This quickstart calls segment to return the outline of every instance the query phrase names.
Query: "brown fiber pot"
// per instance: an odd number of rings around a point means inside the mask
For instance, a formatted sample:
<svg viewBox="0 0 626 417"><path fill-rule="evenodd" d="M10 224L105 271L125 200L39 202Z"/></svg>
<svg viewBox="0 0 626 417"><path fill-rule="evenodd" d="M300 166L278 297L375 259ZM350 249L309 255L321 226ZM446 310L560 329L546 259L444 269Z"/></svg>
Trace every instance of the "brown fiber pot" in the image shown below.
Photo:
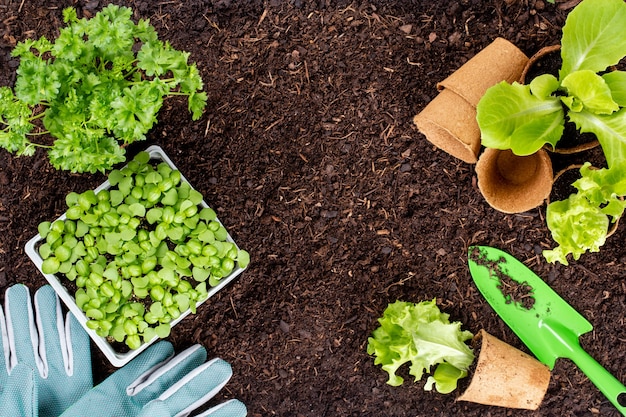
<svg viewBox="0 0 626 417"><path fill-rule="evenodd" d="M480 345L480 353L468 387L456 400L510 408L535 410L539 407L547 391L551 375L549 368L536 359L491 335L482 329L476 337Z"/></svg>
<svg viewBox="0 0 626 417"><path fill-rule="evenodd" d="M469 163L476 163L481 148L480 131L476 118L476 105L487 89L501 81L513 82L517 80L529 58L513 44L502 38L498 38L464 64L456 71L437 85L439 93L413 120L418 129L431 143L455 157Z"/></svg>
<svg viewBox="0 0 626 417"><path fill-rule="evenodd" d="M528 75L531 70L535 68L539 65L542 66L541 61L549 57L550 55L559 53L561 48L560 44L552 45L541 48L536 53L531 56L524 67L518 80L520 84L525 84L531 80L527 80ZM538 69L540 72L541 68ZM554 75L558 77L555 73Z"/></svg>
<svg viewBox="0 0 626 417"><path fill-rule="evenodd" d="M486 148L480 157L476 166L476 173L478 180L478 187L486 201L494 208L505 213L521 213L537 207L542 204L549 196L552 188L553 178L552 162L546 151L540 150L534 154L527 156L519 156L514 154L509 150L499 150L491 148Z"/></svg>

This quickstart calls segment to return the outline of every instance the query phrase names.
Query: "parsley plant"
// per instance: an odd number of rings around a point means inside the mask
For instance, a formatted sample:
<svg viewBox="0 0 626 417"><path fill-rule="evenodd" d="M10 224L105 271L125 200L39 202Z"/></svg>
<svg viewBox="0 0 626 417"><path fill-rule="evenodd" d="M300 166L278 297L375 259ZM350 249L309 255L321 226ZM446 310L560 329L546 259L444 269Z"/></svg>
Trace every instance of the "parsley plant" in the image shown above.
<svg viewBox="0 0 626 417"><path fill-rule="evenodd" d="M50 161L55 168L75 172L102 172L125 160L124 145L143 139L156 121L156 116L166 96L183 95L188 96L188 108L194 120L200 119L208 99L196 64L188 64L189 53L176 50L167 42L162 42L148 20L140 20L135 24L131 19L132 9L110 4L91 19L78 19L75 8L68 8L63 11L65 26L54 43L45 38L20 42L11 54L20 58L15 88L0 87L0 147L18 155L33 155L37 147L47 148ZM30 139L47 133L56 138L51 146L34 142Z"/></svg>

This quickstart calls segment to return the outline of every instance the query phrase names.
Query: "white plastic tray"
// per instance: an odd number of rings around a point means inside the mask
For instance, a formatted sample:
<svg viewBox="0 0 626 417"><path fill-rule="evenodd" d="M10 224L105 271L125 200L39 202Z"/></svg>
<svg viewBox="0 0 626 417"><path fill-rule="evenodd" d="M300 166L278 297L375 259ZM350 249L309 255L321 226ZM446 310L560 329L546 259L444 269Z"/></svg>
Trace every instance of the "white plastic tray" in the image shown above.
<svg viewBox="0 0 626 417"><path fill-rule="evenodd" d="M83 311L77 305L73 296L68 291L57 276L52 274L44 274L41 268L43 261L37 250L38 244L42 239L39 233L26 243L25 248L27 254L56 292L60 298L77 319L95 343L102 351L113 366L120 367L126 364L138 355L149 346L159 339L156 337L149 342L143 343L138 349L121 352L116 351L106 338L99 336L91 329L86 326L87 318ZM219 291L239 275L244 269L236 265L235 269L226 277L222 278L217 286L208 289L208 296L203 300L199 301L196 305L199 306ZM152 159L163 161L167 163L172 169L177 169L170 159L159 146L153 145L146 149ZM191 313L191 310L187 310L176 319L169 324L173 327ZM110 184L108 180L94 190L96 193L100 190L110 188ZM237 246L228 233L227 240ZM209 207L204 200L200 203L202 207ZM181 181L188 182L181 173ZM64 214L56 220L62 220L66 218Z"/></svg>

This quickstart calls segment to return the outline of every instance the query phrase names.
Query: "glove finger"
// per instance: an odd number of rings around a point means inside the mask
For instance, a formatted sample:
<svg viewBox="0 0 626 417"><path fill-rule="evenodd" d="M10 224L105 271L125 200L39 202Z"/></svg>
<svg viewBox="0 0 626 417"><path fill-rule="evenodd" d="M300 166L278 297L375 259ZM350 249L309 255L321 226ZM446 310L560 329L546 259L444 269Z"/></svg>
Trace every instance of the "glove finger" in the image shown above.
<svg viewBox="0 0 626 417"><path fill-rule="evenodd" d="M6 382L8 378L8 374L10 369L10 349L7 331L6 320L4 310L0 305L0 348L2 349L0 352L0 387L6 386Z"/></svg>
<svg viewBox="0 0 626 417"><path fill-rule="evenodd" d="M236 399L231 399L212 408L203 413L197 415L196 417L245 417L247 414L247 408L243 403Z"/></svg>
<svg viewBox="0 0 626 417"><path fill-rule="evenodd" d="M219 358L216 358L194 369L160 395L158 399L165 403L175 416L186 416L190 413L204 404L222 389L232 376L232 369L229 363Z"/></svg>
<svg viewBox="0 0 626 417"><path fill-rule="evenodd" d="M39 351L44 365L57 375L73 376L75 363L84 368L89 368L89 384L91 389L91 367L87 366L91 361L89 336L72 314L68 313L65 320L62 312L60 300L51 286L47 285L39 289L35 294L35 308L37 324L39 335Z"/></svg>
<svg viewBox="0 0 626 417"><path fill-rule="evenodd" d="M232 399L220 404L219 404L200 414L197 414L196 417L245 417L247 414L246 406L240 400ZM142 408L141 412L136 417L171 417L174 415L164 402L159 400L152 401ZM186 414L180 414L174 417L182 417Z"/></svg>
<svg viewBox="0 0 626 417"><path fill-rule="evenodd" d="M79 364L82 372L77 372L77 376L73 378L74 368L74 362L70 326L65 323L60 301L52 287L46 285L37 290L34 297L35 317L39 338L39 354L42 364L40 371L39 389L40 407L39 416L57 416L78 399L88 390L92 387L91 368L90 356L82 358L83 362ZM76 338L80 340L85 332L77 332Z"/></svg>
<svg viewBox="0 0 626 417"><path fill-rule="evenodd" d="M5 417L21 416L28 417L36 417L38 414L38 392L36 384L36 370L26 365L18 364L12 371L11 376L10 385L2 387L0 398L0 416Z"/></svg>
<svg viewBox="0 0 626 417"><path fill-rule="evenodd" d="M131 385L137 384L137 381L145 377L144 375L151 373L156 368L173 356L174 350L170 342L166 341L161 341L149 347L136 358L115 372L102 383L101 386L106 384L112 387L123 387L124 395L129 391Z"/></svg>
<svg viewBox="0 0 626 417"><path fill-rule="evenodd" d="M140 409L128 395L129 386L144 375L149 373L173 355L173 348L170 342L161 341L148 348L129 363L112 374L104 381L89 391L75 403L62 413L62 417L107 416L127 416L136 415ZM106 407L101 406L106 403Z"/></svg>
<svg viewBox="0 0 626 417"><path fill-rule="evenodd" d="M159 396L182 378L204 363L206 359L206 350L202 346L197 344L189 348L172 358L154 367L143 374L130 385L128 387L126 391L128 395L134 398L134 402L143 406Z"/></svg>
<svg viewBox="0 0 626 417"><path fill-rule="evenodd" d="M26 364L41 372L43 365L38 353L38 336L34 321L34 317L29 289L25 285L18 284L7 289L5 297L5 310L7 325L7 333L10 349L10 369L18 363ZM56 314L54 311L49 314Z"/></svg>
<svg viewBox="0 0 626 417"><path fill-rule="evenodd" d="M49 373L45 379L41 379L38 386L40 403L39 412L39 417L58 416L81 398L93 387L91 359L88 335L71 314L68 313L67 322L63 325L64 331L61 352L64 357L48 357L48 365ZM75 350L73 341L68 339L70 337L81 340ZM72 325L74 327L78 336L74 335L71 330Z"/></svg>
<svg viewBox="0 0 626 417"><path fill-rule="evenodd" d="M54 291L50 286L46 285L37 290L34 297L35 301L35 316L39 339L39 355L42 361L43 367L41 376L46 379L50 371L49 364L60 367L59 371L66 371L68 358L63 320L60 303Z"/></svg>
<svg viewBox="0 0 626 417"><path fill-rule="evenodd" d="M82 326L72 313L68 312L66 316L65 329L66 327L66 345L68 349L69 360L68 375L73 376L75 378L79 377L89 388L93 387L91 360L91 349L89 336Z"/></svg>

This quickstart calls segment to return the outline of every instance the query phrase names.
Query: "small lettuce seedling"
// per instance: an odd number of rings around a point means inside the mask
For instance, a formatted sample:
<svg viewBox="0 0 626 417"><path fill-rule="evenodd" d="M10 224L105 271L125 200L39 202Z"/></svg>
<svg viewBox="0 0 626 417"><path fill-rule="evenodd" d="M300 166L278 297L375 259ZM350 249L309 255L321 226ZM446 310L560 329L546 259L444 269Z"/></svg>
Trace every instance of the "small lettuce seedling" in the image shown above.
<svg viewBox="0 0 626 417"><path fill-rule="evenodd" d="M419 302L418 304L399 301L388 305L379 321L380 325L368 340L367 353L375 356L375 365L382 365L382 369L389 374L388 385L397 386L403 384L403 378L395 373L405 363L411 363L409 374L415 377L415 381L420 380L425 372L431 372L432 366L436 368L425 384L424 390L432 390L433 384L438 392L446 394L456 389L458 380L468 375L468 369L474 360L474 354L465 342L474 336L468 331L462 331L460 322L449 323L449 315L441 312L436 304L436 300Z"/></svg>
<svg viewBox="0 0 626 417"><path fill-rule="evenodd" d="M52 165L57 169L91 173L108 170L115 164L125 160L124 145L143 139L157 120L157 114L166 96L182 95L188 97L188 107L194 121L199 119L205 107L207 98L196 64L188 64L189 53L176 50L168 43L160 41L155 30L146 19L135 24L131 19L132 9L110 4L91 19L77 19L76 9L69 7L62 12L67 27L62 29L56 41L52 42L45 38L20 42L11 54L20 58L15 88L0 87L0 147L18 155L33 155L37 147L46 148ZM30 141L47 133L56 138L52 145Z"/></svg>
<svg viewBox="0 0 626 417"><path fill-rule="evenodd" d="M582 179L573 184L579 191L566 200L551 203L547 210L547 224L559 247L543 252L547 261L567 264L567 255L571 253L576 260L586 251L597 251L605 241L610 221L615 221L623 214L626 204L621 197L626 195L626 122L626 71L607 71L608 68L617 64L626 56L626 38L622 35L626 22L626 4L621 0L583 0L568 16L564 26L561 47L562 64L557 77L547 74L538 76L526 85L502 82L490 88L477 104L477 120L481 130L483 145L491 148L512 150L516 155L531 155L547 144L555 148L562 136L566 120L573 122L580 131L596 134L606 159L608 169L591 170L588 163L581 171Z"/></svg>

